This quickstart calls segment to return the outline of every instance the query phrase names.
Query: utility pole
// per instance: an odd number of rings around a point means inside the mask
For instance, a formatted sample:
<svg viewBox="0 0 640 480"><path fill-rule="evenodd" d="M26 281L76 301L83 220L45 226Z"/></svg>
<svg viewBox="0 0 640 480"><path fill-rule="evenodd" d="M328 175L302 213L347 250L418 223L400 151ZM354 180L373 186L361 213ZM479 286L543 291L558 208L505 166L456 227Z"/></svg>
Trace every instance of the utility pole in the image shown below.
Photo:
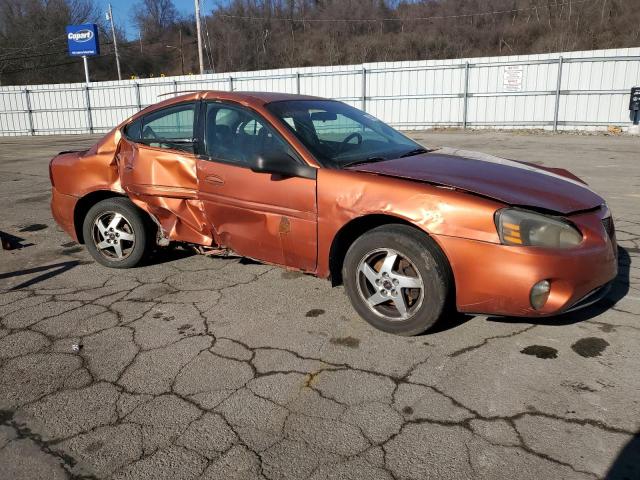
<svg viewBox="0 0 640 480"><path fill-rule="evenodd" d="M112 8L111 4L108 4L108 11L107 16L110 21L113 40L115 57L116 59L117 71L119 80L122 80L120 63L118 49L116 36L113 18Z"/></svg>
<svg viewBox="0 0 640 480"><path fill-rule="evenodd" d="M199 62L200 74L204 74L203 50L202 47L201 25L200 14L200 0L195 0L195 8L196 24L197 36L198 50Z"/></svg>
<svg viewBox="0 0 640 480"><path fill-rule="evenodd" d="M170 45L165 45L166 48L177 49L180 53L181 65L181 69L182 75L185 75L184 66L183 44L182 35L182 31L180 28L179 33L179 47L174 46Z"/></svg>
<svg viewBox="0 0 640 480"><path fill-rule="evenodd" d="M183 44L182 32L182 28L179 31L179 47L181 59L181 71L182 75L185 75L184 66Z"/></svg>

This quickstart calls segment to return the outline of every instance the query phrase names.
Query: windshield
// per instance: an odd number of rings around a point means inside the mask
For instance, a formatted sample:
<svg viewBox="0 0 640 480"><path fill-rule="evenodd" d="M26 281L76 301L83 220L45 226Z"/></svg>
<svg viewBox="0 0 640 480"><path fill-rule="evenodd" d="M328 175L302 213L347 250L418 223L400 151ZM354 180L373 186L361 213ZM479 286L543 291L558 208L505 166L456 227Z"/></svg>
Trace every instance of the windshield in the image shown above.
<svg viewBox="0 0 640 480"><path fill-rule="evenodd" d="M373 116L338 101L324 100L294 100L269 103L266 107L281 120L313 154L325 166L342 167L357 163L363 163L391 159L412 154L423 153L425 149Z"/></svg>

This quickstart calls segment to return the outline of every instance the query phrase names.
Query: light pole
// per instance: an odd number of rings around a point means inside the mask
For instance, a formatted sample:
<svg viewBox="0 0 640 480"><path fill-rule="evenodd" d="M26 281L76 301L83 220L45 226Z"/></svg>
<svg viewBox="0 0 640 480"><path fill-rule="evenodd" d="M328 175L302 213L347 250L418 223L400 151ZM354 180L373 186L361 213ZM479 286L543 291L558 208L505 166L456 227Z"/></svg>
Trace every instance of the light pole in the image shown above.
<svg viewBox="0 0 640 480"><path fill-rule="evenodd" d="M115 57L116 59L117 71L119 80L122 80L118 49L116 36L113 18L112 7L110 3L108 6L108 11L107 16L110 21L113 40Z"/></svg>

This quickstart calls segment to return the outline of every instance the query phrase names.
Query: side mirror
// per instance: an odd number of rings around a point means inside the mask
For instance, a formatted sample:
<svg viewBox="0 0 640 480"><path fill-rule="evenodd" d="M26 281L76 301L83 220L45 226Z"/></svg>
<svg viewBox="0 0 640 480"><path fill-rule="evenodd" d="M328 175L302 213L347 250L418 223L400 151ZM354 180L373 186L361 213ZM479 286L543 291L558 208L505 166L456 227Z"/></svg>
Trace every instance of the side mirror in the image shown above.
<svg viewBox="0 0 640 480"><path fill-rule="evenodd" d="M297 162L287 154L283 152L279 152L275 154L267 154L259 155L250 162L251 171L258 173L265 173L279 175L286 177L296 177L312 179L316 179L317 169L310 166L301 164Z"/></svg>

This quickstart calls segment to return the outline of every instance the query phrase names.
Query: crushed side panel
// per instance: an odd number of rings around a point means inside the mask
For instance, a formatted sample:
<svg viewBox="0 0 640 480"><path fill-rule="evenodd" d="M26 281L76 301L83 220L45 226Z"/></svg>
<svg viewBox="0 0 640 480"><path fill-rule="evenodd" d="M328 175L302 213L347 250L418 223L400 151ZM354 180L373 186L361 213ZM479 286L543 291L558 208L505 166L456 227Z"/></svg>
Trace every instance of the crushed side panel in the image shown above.
<svg viewBox="0 0 640 480"><path fill-rule="evenodd" d="M213 239L205 216L203 204L198 198L198 182L195 156L189 153L135 144L123 138L117 157L122 187L134 203L154 217L160 226L162 236L171 240L207 245L212 245Z"/></svg>

